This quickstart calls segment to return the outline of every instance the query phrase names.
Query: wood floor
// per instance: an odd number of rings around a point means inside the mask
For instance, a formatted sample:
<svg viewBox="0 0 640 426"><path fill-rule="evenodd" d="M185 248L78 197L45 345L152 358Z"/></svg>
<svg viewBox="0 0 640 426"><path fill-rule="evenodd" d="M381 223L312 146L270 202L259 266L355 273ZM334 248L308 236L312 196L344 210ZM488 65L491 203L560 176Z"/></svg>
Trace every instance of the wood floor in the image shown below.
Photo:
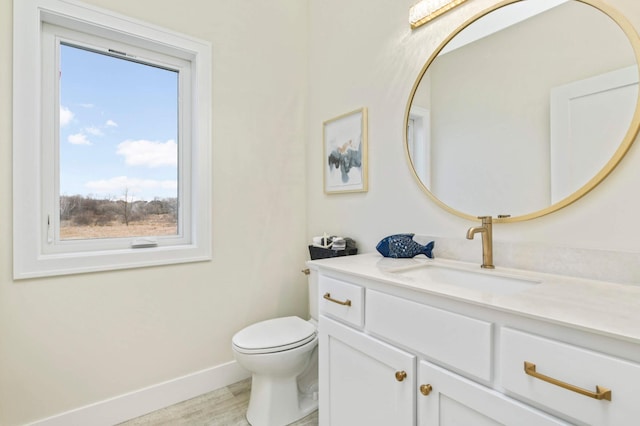
<svg viewBox="0 0 640 426"><path fill-rule="evenodd" d="M251 380L248 379L180 403L125 422L119 426L158 426L162 425L171 426L245 426L249 425L245 417L250 394ZM316 410L315 412L293 424L297 426L318 426L318 415Z"/></svg>

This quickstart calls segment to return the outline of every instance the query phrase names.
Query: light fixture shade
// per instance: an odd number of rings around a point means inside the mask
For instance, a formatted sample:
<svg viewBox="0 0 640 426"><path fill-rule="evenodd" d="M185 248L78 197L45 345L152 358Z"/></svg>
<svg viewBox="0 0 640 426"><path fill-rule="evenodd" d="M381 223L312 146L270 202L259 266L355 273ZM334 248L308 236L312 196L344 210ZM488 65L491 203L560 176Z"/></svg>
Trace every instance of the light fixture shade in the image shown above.
<svg viewBox="0 0 640 426"><path fill-rule="evenodd" d="M409 9L409 21L412 29L417 28L468 0L421 0Z"/></svg>

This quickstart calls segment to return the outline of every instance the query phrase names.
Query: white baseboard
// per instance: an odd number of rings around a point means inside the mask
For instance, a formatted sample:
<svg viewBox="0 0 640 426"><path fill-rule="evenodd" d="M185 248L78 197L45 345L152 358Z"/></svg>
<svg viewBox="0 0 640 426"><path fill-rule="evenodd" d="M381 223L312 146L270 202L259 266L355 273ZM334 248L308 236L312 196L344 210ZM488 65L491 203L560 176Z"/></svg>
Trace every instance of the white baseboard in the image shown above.
<svg viewBox="0 0 640 426"><path fill-rule="evenodd" d="M66 412L31 423L32 426L110 426L151 412L232 384L249 377L250 373L239 366L234 360L220 365L125 394Z"/></svg>

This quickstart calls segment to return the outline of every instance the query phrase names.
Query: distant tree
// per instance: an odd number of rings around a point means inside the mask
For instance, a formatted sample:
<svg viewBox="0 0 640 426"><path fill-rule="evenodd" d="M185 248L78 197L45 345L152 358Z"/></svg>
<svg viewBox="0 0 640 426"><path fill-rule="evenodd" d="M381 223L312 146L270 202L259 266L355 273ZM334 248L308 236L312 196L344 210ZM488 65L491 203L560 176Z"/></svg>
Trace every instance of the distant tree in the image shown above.
<svg viewBox="0 0 640 426"><path fill-rule="evenodd" d="M127 226L133 222L156 222L161 221L172 224L177 222L178 203L176 198L161 198L157 197L150 201L139 200L135 201L130 189L125 188L121 197L106 196L99 198L92 195L86 195L60 196L60 220L66 222L63 226L110 226L115 221L120 221Z"/></svg>
<svg viewBox="0 0 640 426"><path fill-rule="evenodd" d="M93 213L89 211L82 211L73 216L73 223L74 225L83 226L89 226L94 225L95 221L95 217Z"/></svg>
<svg viewBox="0 0 640 426"><path fill-rule="evenodd" d="M72 196L60 196L60 220L71 220L74 214L75 214L82 204L82 196L78 195Z"/></svg>
<svg viewBox="0 0 640 426"><path fill-rule="evenodd" d="M166 198L164 199L163 200L163 205L166 213L170 215L171 218L175 221L177 221L178 213L178 202L177 198Z"/></svg>
<svg viewBox="0 0 640 426"><path fill-rule="evenodd" d="M133 200L133 196L132 195L130 199L129 197L129 188L125 186L124 192L123 203L122 208L123 206L123 217L125 225L128 226L129 224L131 212L131 204Z"/></svg>
<svg viewBox="0 0 640 426"><path fill-rule="evenodd" d="M106 199L101 202L98 208L98 213L95 221L95 225L102 226L106 226L111 224L117 217L117 204L110 200Z"/></svg>

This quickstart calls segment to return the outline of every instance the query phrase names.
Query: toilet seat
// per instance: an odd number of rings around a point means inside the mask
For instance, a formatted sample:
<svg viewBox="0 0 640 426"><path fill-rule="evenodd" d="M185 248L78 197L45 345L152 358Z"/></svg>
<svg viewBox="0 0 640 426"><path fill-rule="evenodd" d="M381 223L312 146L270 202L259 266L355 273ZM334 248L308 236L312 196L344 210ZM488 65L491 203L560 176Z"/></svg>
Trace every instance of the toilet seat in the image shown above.
<svg viewBox="0 0 640 426"><path fill-rule="evenodd" d="M284 351L296 348L306 344L314 340L317 334L315 326L309 322L295 316L290 316L263 321L249 326L235 334L232 339L232 346L239 352L247 354L264 354Z"/></svg>

